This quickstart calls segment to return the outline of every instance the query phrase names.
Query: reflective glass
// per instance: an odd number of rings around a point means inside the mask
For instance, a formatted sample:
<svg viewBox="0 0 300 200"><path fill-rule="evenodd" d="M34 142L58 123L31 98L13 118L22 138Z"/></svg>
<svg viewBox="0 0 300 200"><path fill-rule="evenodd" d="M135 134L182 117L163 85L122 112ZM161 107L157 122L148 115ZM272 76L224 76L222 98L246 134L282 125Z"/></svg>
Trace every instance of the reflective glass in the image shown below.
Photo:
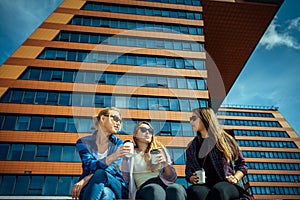
<svg viewBox="0 0 300 200"><path fill-rule="evenodd" d="M51 148L50 152L49 161L63 161L61 160L62 150L62 146L56 145L52 145Z"/></svg>
<svg viewBox="0 0 300 200"><path fill-rule="evenodd" d="M34 160L35 153L36 149L36 145L25 144L24 147L22 156L21 160L24 160L29 161Z"/></svg>
<svg viewBox="0 0 300 200"><path fill-rule="evenodd" d="M15 128L17 117L15 116L6 116L3 124L3 129L6 130L14 130Z"/></svg>
<svg viewBox="0 0 300 200"><path fill-rule="evenodd" d="M4 176L2 180L2 182L0 190L0 194L4 195L8 194L12 194L14 190L15 182L16 177L14 176Z"/></svg>
<svg viewBox="0 0 300 200"><path fill-rule="evenodd" d="M40 131L42 119L42 117L32 116L30 121L29 130L34 131Z"/></svg>
<svg viewBox="0 0 300 200"><path fill-rule="evenodd" d="M8 144L0 144L0 152L1 152L0 156L0 160L6 160L7 158L8 153L10 145Z"/></svg>
<svg viewBox="0 0 300 200"><path fill-rule="evenodd" d="M71 177L64 176L60 176L62 177L59 177L59 179L57 187L57 193L61 195L69 195L71 192Z"/></svg>
<svg viewBox="0 0 300 200"><path fill-rule="evenodd" d="M17 122L17 124L15 130L28 130L28 129L30 118L29 116L19 116Z"/></svg>
<svg viewBox="0 0 300 200"><path fill-rule="evenodd" d="M17 178L14 194L21 195L26 195L28 191L27 191L28 189L30 178L29 176L18 176Z"/></svg>
<svg viewBox="0 0 300 200"><path fill-rule="evenodd" d="M43 195L55 195L56 193L57 188L58 178L57 176L46 176L45 181L43 193Z"/></svg>

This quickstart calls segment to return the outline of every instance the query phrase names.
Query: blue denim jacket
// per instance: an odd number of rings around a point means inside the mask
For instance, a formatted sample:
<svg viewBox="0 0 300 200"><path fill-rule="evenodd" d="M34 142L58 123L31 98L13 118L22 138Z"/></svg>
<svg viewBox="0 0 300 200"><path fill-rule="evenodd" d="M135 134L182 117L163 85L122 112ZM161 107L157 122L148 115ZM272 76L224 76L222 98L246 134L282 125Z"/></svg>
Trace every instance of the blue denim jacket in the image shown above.
<svg viewBox="0 0 300 200"><path fill-rule="evenodd" d="M117 160L113 162L108 166L106 164L106 157L102 159L98 160L97 157L98 153L98 149L96 143L96 136L97 132L94 132L92 135L80 138L76 143L76 147L79 153L80 157L82 161L82 174L79 179L80 180L86 176L90 174L92 174L98 169L103 169L112 175L116 177L116 179L120 181L122 185L126 185L126 183L123 177L121 172L120 167L122 161L122 157L121 157ZM123 145L123 141L119 138L112 134L109 138L109 143L108 147L107 156L108 156L115 152L119 147Z"/></svg>

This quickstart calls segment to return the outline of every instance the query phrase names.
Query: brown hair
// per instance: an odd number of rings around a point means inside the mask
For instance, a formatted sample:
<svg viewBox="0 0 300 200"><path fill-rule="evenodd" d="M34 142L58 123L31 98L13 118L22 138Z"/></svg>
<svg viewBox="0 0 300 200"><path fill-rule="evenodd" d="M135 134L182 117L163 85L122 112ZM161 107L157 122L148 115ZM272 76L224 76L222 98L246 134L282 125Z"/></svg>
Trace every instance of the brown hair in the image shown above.
<svg viewBox="0 0 300 200"><path fill-rule="evenodd" d="M223 152L226 158L227 162L234 161L238 159L238 151L239 147L235 139L225 131L219 123L219 122L212 108L197 108L192 110L202 121L208 132L209 136L216 140L216 145L219 150Z"/></svg>
<svg viewBox="0 0 300 200"><path fill-rule="evenodd" d="M157 139L154 133L153 133L151 142L149 143L145 153L145 157L144 158L147 164L149 161L151 156L150 155L150 151L154 149L163 148L164 148L164 145L160 142ZM139 128L142 124L146 124L147 125L151 128L153 129L152 125L148 122L144 121L141 121L135 126L133 134L133 138L136 148L137 146L137 138L136 136L139 130Z"/></svg>

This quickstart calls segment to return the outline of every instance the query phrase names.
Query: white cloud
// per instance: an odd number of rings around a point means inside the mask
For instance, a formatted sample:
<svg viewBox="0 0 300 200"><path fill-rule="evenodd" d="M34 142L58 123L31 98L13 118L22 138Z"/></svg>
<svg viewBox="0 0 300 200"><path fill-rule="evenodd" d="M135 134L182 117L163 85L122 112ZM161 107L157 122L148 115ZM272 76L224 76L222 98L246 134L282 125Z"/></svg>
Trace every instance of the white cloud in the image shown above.
<svg viewBox="0 0 300 200"><path fill-rule="evenodd" d="M279 32L280 27L282 30L282 28L278 23L275 17L275 19L274 19L268 28L266 32L260 41L259 45L264 47L268 50L269 50L277 46L284 46L295 49L300 49L300 45L292 34L292 29L297 29L298 32L299 30L300 19L299 17L289 21L288 27Z"/></svg>
<svg viewBox="0 0 300 200"><path fill-rule="evenodd" d="M289 20L289 25L287 29L291 30L296 29L294 30L300 31L300 17L298 17L294 19L290 21Z"/></svg>

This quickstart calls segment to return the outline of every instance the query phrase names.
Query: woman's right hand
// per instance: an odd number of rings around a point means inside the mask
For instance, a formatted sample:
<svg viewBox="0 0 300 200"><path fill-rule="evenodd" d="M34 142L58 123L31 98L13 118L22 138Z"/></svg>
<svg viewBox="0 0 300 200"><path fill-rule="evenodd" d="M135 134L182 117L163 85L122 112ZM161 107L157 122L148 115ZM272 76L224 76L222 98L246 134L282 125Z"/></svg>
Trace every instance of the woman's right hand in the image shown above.
<svg viewBox="0 0 300 200"><path fill-rule="evenodd" d="M75 184L74 185L73 189L72 190L72 198L79 198L80 194L81 191L85 184L84 183L84 179L81 180Z"/></svg>
<svg viewBox="0 0 300 200"><path fill-rule="evenodd" d="M76 183L75 183L73 188L72 191L72 198L75 198L76 199L80 197L80 193L83 187L88 183L90 179L93 175L94 174L88 174L90 175L86 176L82 179Z"/></svg>
<svg viewBox="0 0 300 200"><path fill-rule="evenodd" d="M115 151L115 152L106 158L106 165L109 165L120 157L126 155L130 153L131 149L129 146L124 146L124 145L120 147Z"/></svg>
<svg viewBox="0 0 300 200"><path fill-rule="evenodd" d="M192 173L194 174L190 177L190 182L193 184L197 184L199 180L199 178L196 173Z"/></svg>

